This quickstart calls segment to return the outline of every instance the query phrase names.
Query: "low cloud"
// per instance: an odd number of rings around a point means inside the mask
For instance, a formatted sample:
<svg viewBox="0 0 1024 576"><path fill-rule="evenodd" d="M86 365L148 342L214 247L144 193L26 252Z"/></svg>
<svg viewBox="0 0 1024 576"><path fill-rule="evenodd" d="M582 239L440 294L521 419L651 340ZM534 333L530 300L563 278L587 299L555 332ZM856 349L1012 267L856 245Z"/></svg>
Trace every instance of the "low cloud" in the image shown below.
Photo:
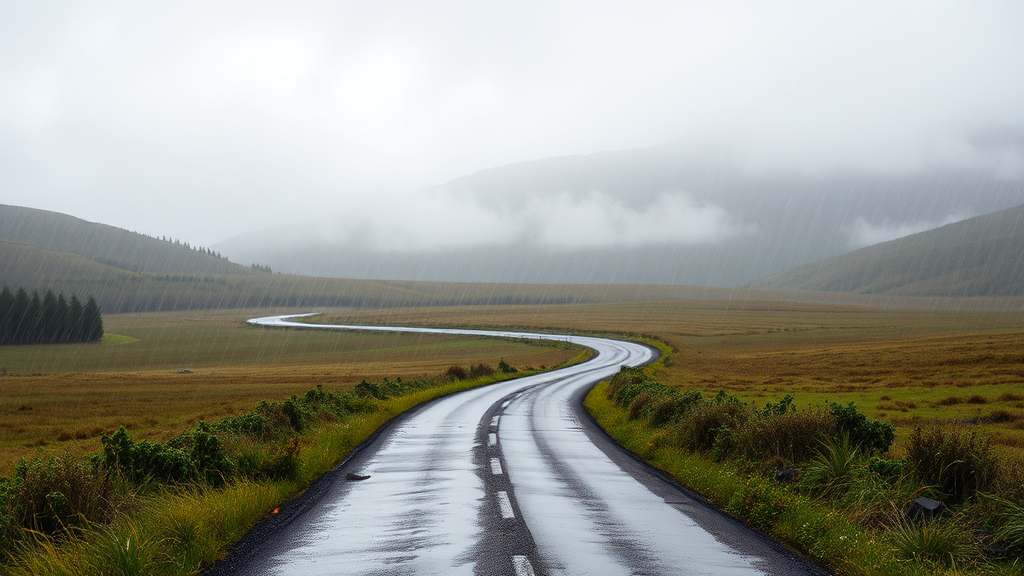
<svg viewBox="0 0 1024 576"><path fill-rule="evenodd" d="M856 249L896 239L936 228L966 219L970 215L958 214L951 214L940 220L924 221L892 222L885 220L880 223L872 223L863 218L857 218L845 231L849 239L848 244L851 249Z"/></svg>
<svg viewBox="0 0 1024 576"><path fill-rule="evenodd" d="M444 191L431 191L353 207L344 213L317 222L319 239L330 243L388 252L422 252L512 244L517 243L550 249L583 249L621 247L631 248L659 244L695 244L719 242L749 231L722 208L708 204L699 204L683 193L663 193L644 206L631 206L604 193L594 192L581 196L567 193L531 197L516 207L496 207L482 204L475 197Z"/></svg>

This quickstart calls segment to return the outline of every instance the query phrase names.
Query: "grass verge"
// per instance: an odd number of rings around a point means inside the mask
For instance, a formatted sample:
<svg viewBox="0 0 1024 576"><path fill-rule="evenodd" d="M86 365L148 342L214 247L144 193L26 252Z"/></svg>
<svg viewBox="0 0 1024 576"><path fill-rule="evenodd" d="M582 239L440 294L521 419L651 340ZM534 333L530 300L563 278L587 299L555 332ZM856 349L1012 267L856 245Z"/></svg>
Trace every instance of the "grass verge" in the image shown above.
<svg viewBox="0 0 1024 576"><path fill-rule="evenodd" d="M632 400L621 406L622 384L601 383L586 397L585 406L598 423L621 445L741 521L764 532L793 549L845 576L1022 574L1019 504L979 492L959 505L949 501L949 513L926 521L908 518L906 504L923 494L941 497L936 486L923 483L903 460L871 457L842 442L826 442L818 435L818 449L793 456L793 442L781 443L778 450L757 446L761 454L751 459L741 455L744 427L734 418L736 411L724 409L728 402L698 401L677 420L658 417L659 397L648 380L635 387ZM753 416L761 425L759 442L801 419L800 413L785 407L774 411L756 408ZM791 466L796 478L780 482L774 473ZM690 398L684 393L675 397L675 411ZM713 433L701 443L700 422ZM1005 482L1012 492L1019 479L1010 478ZM716 414L721 420L708 422ZM774 429L763 425L774 421Z"/></svg>
<svg viewBox="0 0 1024 576"><path fill-rule="evenodd" d="M401 382L363 383L352 393L335 396L313 388L304 399L296 395L282 403L262 403L256 411L198 427L191 434L191 446L170 440L163 445L125 440L127 447L104 465L101 454L83 463L56 459L24 464L30 470L0 482L0 512L5 515L6 557L0 567L0 574L13 576L74 575L192 575L218 558L260 519L272 513L281 503L298 495L392 418L422 403L455 392L536 372L501 373L493 372L476 378L442 380L428 387L411 386L411 392L388 396L388 391L402 388ZM231 471L228 482L207 482L212 464L192 475L189 481L163 482L157 476L168 468L151 464L173 460L189 449L196 460L197 438L209 438L212 431L223 451L209 450L210 442L203 444L207 462L218 462L208 454L230 457L230 464L217 469ZM74 488L61 480L68 475L54 472L68 469L103 485L105 497L118 502L115 512L83 514L61 508ZM20 526L13 526L10 515L23 511L30 498L23 496L20 510L12 494L24 495L32 482L47 485L37 491L37 513L27 515ZM327 412L316 413L307 399L327 396L327 404L339 398L357 407L336 418ZM141 477L130 475L130 467L141 461L135 454L146 454L147 473ZM560 367L586 361L592 354L584 349ZM105 450L115 444L115 436L104 439Z"/></svg>

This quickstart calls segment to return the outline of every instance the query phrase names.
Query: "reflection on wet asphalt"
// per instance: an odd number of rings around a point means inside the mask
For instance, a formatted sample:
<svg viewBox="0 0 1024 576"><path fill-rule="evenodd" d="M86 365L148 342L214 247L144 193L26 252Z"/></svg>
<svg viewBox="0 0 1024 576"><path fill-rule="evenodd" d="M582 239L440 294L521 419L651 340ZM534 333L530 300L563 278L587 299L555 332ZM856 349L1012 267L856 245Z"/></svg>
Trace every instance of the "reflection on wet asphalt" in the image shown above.
<svg viewBox="0 0 1024 576"><path fill-rule="evenodd" d="M346 574L363 575L551 574L556 575L666 575L670 574L751 575L782 572L764 568L779 560L766 558L779 552L768 545L762 557L756 544L738 552L639 481L592 441L582 426L576 395L588 386L617 372L622 364L639 365L652 359L652 351L642 345L605 339L505 332L317 325L324 329L364 329L554 339L585 345L598 352L593 359L581 365L467 391L439 399L407 416L346 464L349 473L370 476L364 481L337 480L317 503L283 529L246 564L233 572L310 576ZM250 320L266 326L298 326L289 316Z"/></svg>

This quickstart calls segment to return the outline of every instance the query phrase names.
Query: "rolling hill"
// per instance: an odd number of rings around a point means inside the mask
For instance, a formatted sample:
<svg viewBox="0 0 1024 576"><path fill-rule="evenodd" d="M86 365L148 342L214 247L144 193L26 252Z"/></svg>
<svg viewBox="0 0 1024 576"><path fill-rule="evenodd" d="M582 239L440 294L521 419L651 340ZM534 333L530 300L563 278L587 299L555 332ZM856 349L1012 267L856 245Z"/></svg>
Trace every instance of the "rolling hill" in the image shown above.
<svg viewBox="0 0 1024 576"><path fill-rule="evenodd" d="M729 158L670 143L650 148L542 159L486 169L412 195L407 200L414 207L390 206L378 213L358 207L314 221L241 235L216 244L216 248L245 262L261 262L283 272L334 277L415 280L531 283L604 283L739 286L775 273L909 233L1024 203L1024 177L1002 177L977 169L933 166L903 173L874 173L849 169L815 173L757 170ZM429 239L442 236L448 244L432 247Z"/></svg>
<svg viewBox="0 0 1024 576"><path fill-rule="evenodd" d="M804 265L752 282L748 287L765 289L830 291L907 296L1024 296L1024 204L1012 208L950 224L942 227L860 249L847 254Z"/></svg>

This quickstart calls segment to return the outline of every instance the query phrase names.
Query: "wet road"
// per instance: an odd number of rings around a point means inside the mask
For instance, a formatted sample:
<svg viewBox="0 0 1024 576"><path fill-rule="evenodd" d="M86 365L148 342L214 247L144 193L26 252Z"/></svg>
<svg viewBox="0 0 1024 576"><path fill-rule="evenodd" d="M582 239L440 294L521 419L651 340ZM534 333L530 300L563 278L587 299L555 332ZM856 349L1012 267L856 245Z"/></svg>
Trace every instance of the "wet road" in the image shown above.
<svg viewBox="0 0 1024 576"><path fill-rule="evenodd" d="M269 528L253 530L211 574L338 575L472 575L737 575L822 573L769 540L722 515L639 462L608 439L584 413L580 400L591 385L616 373L622 365L638 365L652 360L653 352L642 345L598 338L490 331L316 325L322 329L382 330L561 340L586 346L598 352L592 360L577 366L458 393L436 400L392 422L375 438L324 479ZM253 319L250 323L268 326L303 326L293 316ZM370 478L357 481L351 474Z"/></svg>

